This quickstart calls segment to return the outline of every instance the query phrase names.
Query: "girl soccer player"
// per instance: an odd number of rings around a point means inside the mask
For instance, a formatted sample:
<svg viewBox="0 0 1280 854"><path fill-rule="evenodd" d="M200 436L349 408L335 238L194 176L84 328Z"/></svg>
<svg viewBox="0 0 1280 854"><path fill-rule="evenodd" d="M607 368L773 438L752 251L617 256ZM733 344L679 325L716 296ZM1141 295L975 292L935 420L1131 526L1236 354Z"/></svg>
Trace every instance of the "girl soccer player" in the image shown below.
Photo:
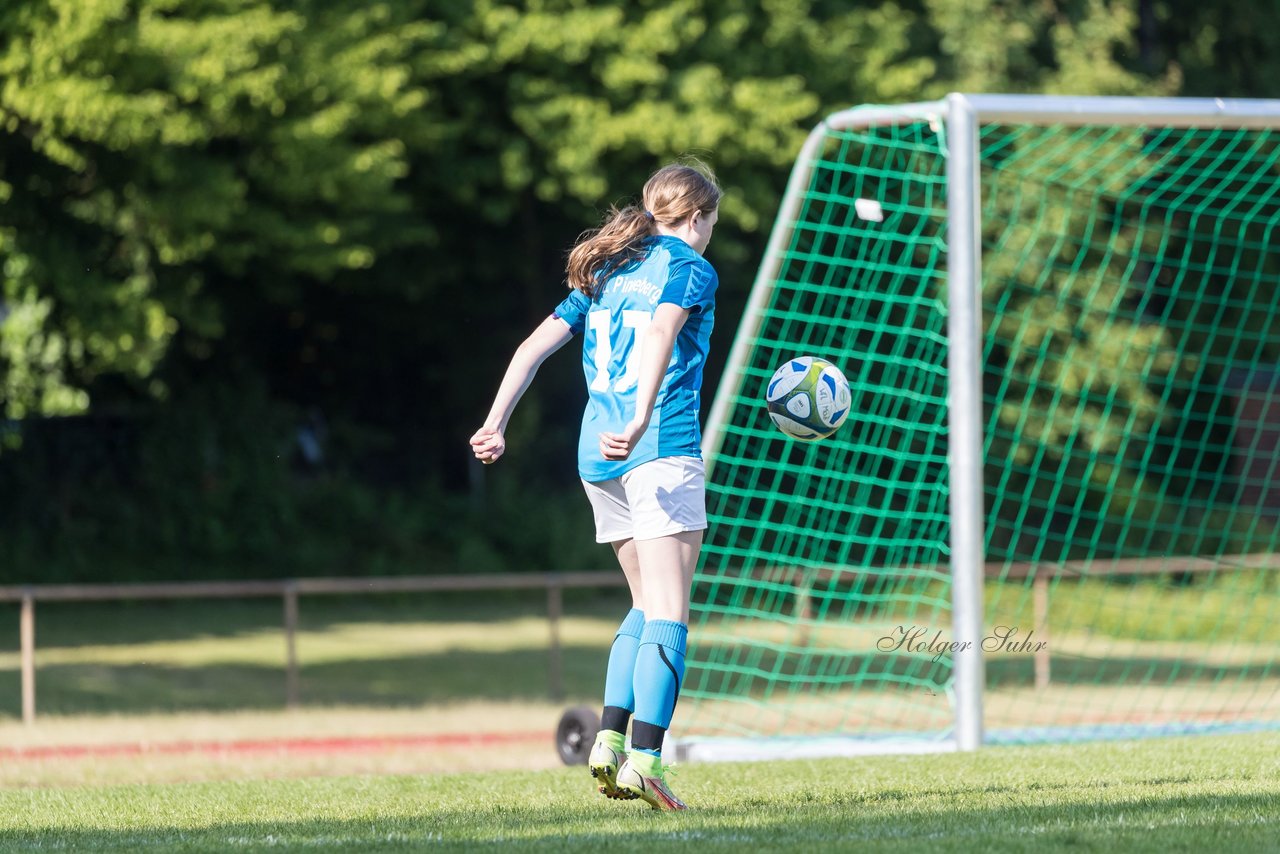
<svg viewBox="0 0 1280 854"><path fill-rule="evenodd" d="M661 762L662 741L671 721L684 670L691 581L707 522L699 423L700 388L713 322L717 273L702 256L717 221L721 190L709 168L697 162L668 165L653 174L643 188L642 205L613 209L602 228L584 234L570 252L566 273L571 292L516 350L483 427L470 440L475 456L488 465L505 452L504 431L516 404L544 360L578 333L583 333L583 367L589 395L579 441L579 472L594 514L598 542L611 544L628 582L634 603L615 636L606 673L602 726L588 761L599 792L613 798L642 798L655 809L685 809L666 783ZM632 728L630 753L624 750L628 722Z"/></svg>

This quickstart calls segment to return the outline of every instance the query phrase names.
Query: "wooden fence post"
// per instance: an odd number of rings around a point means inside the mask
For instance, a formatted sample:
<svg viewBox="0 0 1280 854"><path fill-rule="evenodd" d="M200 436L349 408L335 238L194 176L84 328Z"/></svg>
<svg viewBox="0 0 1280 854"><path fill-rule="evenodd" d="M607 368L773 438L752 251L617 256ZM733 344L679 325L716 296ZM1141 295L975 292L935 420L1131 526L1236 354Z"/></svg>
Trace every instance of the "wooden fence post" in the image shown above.
<svg viewBox="0 0 1280 854"><path fill-rule="evenodd" d="M1034 653L1035 688L1041 691L1049 686L1051 676L1050 671L1049 628L1048 624L1049 610L1049 577L1047 572L1038 572L1033 579L1033 594L1034 628L1036 639L1042 646L1037 647Z"/></svg>
<svg viewBox="0 0 1280 854"><path fill-rule="evenodd" d="M29 592L24 592L21 601L20 627L22 712L24 724L34 724L36 711L35 700L35 619L34 596Z"/></svg>
<svg viewBox="0 0 1280 854"><path fill-rule="evenodd" d="M548 615L550 635L549 658L549 688L550 696L553 701L561 701L564 695L562 655L560 640L559 624L563 608L563 600L561 582L557 575L548 575L547 597Z"/></svg>
<svg viewBox="0 0 1280 854"><path fill-rule="evenodd" d="M286 698L286 708L295 709L298 705L299 681L296 642L298 619L298 591L296 581L289 581L285 583L283 594L284 604L284 624L286 648Z"/></svg>

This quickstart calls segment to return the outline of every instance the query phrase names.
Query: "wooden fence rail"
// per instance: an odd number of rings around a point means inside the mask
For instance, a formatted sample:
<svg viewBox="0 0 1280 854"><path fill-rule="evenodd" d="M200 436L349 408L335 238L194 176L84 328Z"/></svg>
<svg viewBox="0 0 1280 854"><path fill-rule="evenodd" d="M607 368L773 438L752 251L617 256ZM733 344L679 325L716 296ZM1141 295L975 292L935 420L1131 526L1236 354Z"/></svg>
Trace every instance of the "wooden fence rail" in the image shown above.
<svg viewBox="0 0 1280 854"><path fill-rule="evenodd" d="M553 699L563 699L564 691L559 625L563 613L563 589L622 587L627 583L620 571L358 578L309 578L260 581L193 582L0 586L0 602L20 602L20 644L23 721L33 723L36 715L35 648L35 602L278 597L282 598L285 647L285 701L288 708L297 707L299 662L296 644L300 595L352 595L405 592L475 592L489 590L546 589L549 630L548 690ZM1051 580L1166 574L1194 574L1248 570L1280 570L1280 553L1214 557L1175 557L1059 562L985 564L987 578L1032 582L1034 632L1040 641L1049 641L1049 596ZM845 578L868 576L900 577L921 575L945 579L946 567L866 568L838 567L773 567L746 574L738 583L753 583L765 578L794 588L796 596L795 618L808 621L808 604L814 584L838 574ZM1035 685L1044 689L1050 682L1050 658L1047 644L1034 653Z"/></svg>
<svg viewBox="0 0 1280 854"><path fill-rule="evenodd" d="M0 602L19 602L22 713L24 722L34 723L36 715L35 638L35 602L49 602L281 597L285 646L285 701L288 708L297 707L299 662L296 642L300 595L349 595L414 592L466 592L496 590L546 589L549 630L549 688L552 699L562 699L564 691L559 625L563 611L563 590L569 588L601 588L626 586L626 580L620 572L526 573L455 576L355 578L311 578L258 581L141 583L0 586Z"/></svg>

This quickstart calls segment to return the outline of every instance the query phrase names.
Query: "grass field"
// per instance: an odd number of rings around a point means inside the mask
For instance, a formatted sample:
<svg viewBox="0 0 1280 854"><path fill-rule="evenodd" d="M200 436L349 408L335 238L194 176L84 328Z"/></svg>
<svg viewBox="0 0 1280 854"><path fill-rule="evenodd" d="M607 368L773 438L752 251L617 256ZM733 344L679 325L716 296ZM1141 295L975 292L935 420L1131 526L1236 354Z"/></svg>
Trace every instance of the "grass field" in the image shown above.
<svg viewBox="0 0 1280 854"><path fill-rule="evenodd" d="M547 627L541 601L399 598L303 601L300 637L302 708L283 710L283 650L278 602L61 605L40 608L38 620L38 723L26 727L18 720L16 632L0 634L0 689L0 851L83 850L233 851L238 850L584 850L763 851L1280 851L1280 733L982 749L979 753L744 764L689 764L678 768L672 785L693 807L687 815L653 815L640 804L607 802L595 795L582 769L560 766L549 736L565 704L596 700L609 641L623 602L612 594L569 599L561 629L566 699L553 702L547 696ZM991 692L992 705L1006 694L1021 719L1051 708L1110 711L1133 706L1108 686L1056 685L1043 692L1025 686ZM1221 653L1227 663L1247 662L1271 649L1259 638L1251 647L1208 647L1123 649L1126 660ZM497 732L512 737L471 744L454 736ZM888 700L882 714L901 722L910 710ZM1277 692L1253 694L1272 720ZM1221 704L1229 684L1196 687ZM312 750L307 740L341 742L358 744ZM1054 641L1070 652L1075 639L1060 633Z"/></svg>
<svg viewBox="0 0 1280 854"><path fill-rule="evenodd" d="M779 850L941 852L1003 851L1268 852L1280 851L1280 735L1256 734L1062 746L995 748L971 754L737 764L702 764L679 767L672 783L692 807L684 814L655 814L639 803L613 803L595 795L582 768L441 775L389 775L151 785L37 788L0 790L0 851L141 850L473 851L477 850L766 852Z"/></svg>
<svg viewBox="0 0 1280 854"><path fill-rule="evenodd" d="M27 727L20 720L16 632L1 631L8 616L16 627L17 608L0 609L0 787L53 787L132 783L189 783L243 779L372 774L429 774L485 768L559 768L551 734L565 705L596 700L616 617L628 604L615 595L568 597L560 628L565 698L554 702L548 695L548 631L543 602L513 598L479 602L461 597L365 597L343 600L315 597L302 601L299 640L301 707L284 710L284 645L278 601L51 604L37 609L37 722ZM498 744L400 744L396 738L485 732L516 720L523 738ZM351 750L276 750L271 743L283 739L327 739L349 737L388 742ZM243 742L261 743L261 750L232 749ZM169 750L185 742L202 749Z"/></svg>

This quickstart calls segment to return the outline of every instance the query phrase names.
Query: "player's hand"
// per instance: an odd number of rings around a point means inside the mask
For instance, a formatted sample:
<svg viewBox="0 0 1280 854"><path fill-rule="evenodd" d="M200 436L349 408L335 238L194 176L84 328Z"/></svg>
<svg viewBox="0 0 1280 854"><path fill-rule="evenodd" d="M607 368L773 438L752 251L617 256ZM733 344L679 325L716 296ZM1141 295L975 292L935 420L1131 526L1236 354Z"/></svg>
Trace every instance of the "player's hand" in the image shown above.
<svg viewBox="0 0 1280 854"><path fill-rule="evenodd" d="M471 437L470 442L475 457L486 465L497 461L503 454L505 450L505 439L501 431L495 428L483 427Z"/></svg>
<svg viewBox="0 0 1280 854"><path fill-rule="evenodd" d="M613 461L619 461L627 459L647 429L648 423L640 421L632 421L625 427L621 433L612 433L604 432L599 434L601 454L604 458Z"/></svg>

